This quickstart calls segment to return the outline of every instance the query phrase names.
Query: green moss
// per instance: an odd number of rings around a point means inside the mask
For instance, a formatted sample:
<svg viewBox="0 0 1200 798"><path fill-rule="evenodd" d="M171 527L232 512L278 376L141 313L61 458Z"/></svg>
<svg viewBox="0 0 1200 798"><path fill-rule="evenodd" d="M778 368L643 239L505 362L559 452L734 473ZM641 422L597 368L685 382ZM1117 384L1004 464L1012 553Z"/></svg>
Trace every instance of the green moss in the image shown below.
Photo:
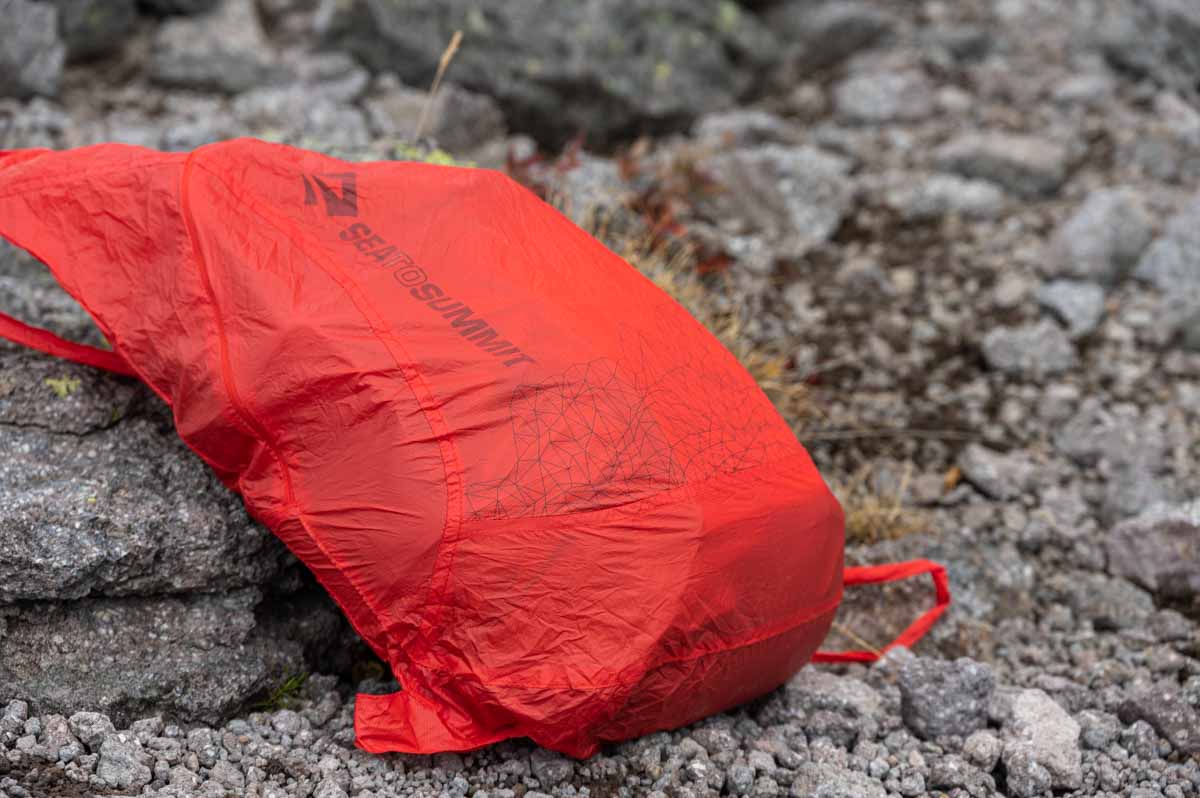
<svg viewBox="0 0 1200 798"><path fill-rule="evenodd" d="M740 22L740 10L736 3L729 0L724 0L719 4L717 25L718 29L724 32L730 32L737 28Z"/></svg>
<svg viewBox="0 0 1200 798"><path fill-rule="evenodd" d="M44 382L60 399L64 399L70 396L79 389L81 382L78 378L64 376L59 378L45 378Z"/></svg>

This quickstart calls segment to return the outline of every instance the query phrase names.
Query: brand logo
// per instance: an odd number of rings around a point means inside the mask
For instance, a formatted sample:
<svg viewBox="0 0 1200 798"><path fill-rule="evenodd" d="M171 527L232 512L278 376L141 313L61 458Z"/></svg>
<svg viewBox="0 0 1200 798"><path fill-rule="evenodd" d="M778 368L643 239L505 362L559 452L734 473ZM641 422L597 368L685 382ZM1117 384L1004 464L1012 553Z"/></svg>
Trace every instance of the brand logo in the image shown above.
<svg viewBox="0 0 1200 798"><path fill-rule="evenodd" d="M353 247L361 256L369 259L380 268L387 270L400 285L408 289L413 300L426 306L443 319L450 329L482 351L496 358L506 367L535 362L534 358L504 336L484 318L480 317L465 302L447 294L443 288L430 280L425 270L416 264L408 254L376 233L365 223L352 223L340 232L339 238Z"/></svg>
<svg viewBox="0 0 1200 798"><path fill-rule="evenodd" d="M344 173L302 176L305 190L304 205L314 205L318 204L317 193L318 189L323 199L327 215L331 217L358 217L358 208L356 182L356 174L352 172ZM340 194L330 187L330 183L340 183Z"/></svg>

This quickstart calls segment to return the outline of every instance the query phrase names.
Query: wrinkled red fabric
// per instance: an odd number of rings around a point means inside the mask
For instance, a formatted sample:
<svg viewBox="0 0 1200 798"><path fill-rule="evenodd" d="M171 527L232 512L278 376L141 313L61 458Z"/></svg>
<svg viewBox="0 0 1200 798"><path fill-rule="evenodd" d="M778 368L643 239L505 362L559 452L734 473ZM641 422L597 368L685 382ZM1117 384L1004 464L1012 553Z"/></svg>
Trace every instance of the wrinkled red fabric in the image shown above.
<svg viewBox="0 0 1200 798"><path fill-rule="evenodd" d="M842 594L843 515L803 448L746 371L698 322L641 274L511 179L496 172L410 163L349 163L289 147L241 139L175 155L122 145L0 153L0 234L46 262L64 288L91 313L114 352L92 350L10 324L7 335L44 351L137 375L172 407L179 434L318 577L374 651L393 668L402 692L357 697L358 744L371 752L464 750L520 735L573 756L589 756L599 744L683 724L765 693L809 661L828 630Z"/></svg>

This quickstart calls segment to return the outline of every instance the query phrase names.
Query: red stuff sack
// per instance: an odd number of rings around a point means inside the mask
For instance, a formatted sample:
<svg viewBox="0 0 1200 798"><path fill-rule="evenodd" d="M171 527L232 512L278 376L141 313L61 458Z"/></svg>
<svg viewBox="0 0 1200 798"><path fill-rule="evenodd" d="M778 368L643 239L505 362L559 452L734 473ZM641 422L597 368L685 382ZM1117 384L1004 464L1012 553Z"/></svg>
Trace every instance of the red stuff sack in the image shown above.
<svg viewBox="0 0 1200 798"><path fill-rule="evenodd" d="M791 431L740 364L690 315L638 272L529 192L498 172L407 163L353 164L282 146L241 139L175 155L122 145L0 153L0 234L48 264L63 287L90 312L114 350L93 350L0 316L0 334L53 354L137 376L172 406L179 434L318 577L374 651L392 667L403 691L387 696L359 695L355 714L359 745L370 751L460 751L520 735L577 757L592 754L598 744L684 724L769 691L814 657L842 597L843 513ZM933 572L939 605L905 634L911 643L946 602L944 571L919 562L892 571L850 572L850 582ZM870 652L825 656L871 660Z"/></svg>

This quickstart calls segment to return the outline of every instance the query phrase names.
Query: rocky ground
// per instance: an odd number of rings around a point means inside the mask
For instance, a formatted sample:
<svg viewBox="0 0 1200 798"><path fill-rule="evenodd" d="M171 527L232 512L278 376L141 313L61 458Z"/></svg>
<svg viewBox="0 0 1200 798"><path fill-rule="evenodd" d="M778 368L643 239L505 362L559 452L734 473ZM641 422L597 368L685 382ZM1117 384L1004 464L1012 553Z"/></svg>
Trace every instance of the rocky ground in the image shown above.
<svg viewBox="0 0 1200 798"><path fill-rule="evenodd" d="M689 247L683 258L769 380L818 463L847 499L856 563L927 555L948 564L956 604L928 639L869 668L807 669L774 694L693 727L625 743L580 763L516 742L462 755L372 757L353 748L353 693L395 689L312 579L175 438L169 412L134 383L0 344L0 795L9 796L558 796L1132 796L1200 796L1200 7L1187 0L645 0L384 3L365 0L0 0L0 148L77 146L110 139L176 150L244 134L356 157L456 159L509 170L615 246ZM0 249L0 307L73 338L98 340L88 320L30 257ZM851 596L838 628L880 646L929 600L919 584ZM419 142L412 140L439 53L456 27L466 36Z"/></svg>

